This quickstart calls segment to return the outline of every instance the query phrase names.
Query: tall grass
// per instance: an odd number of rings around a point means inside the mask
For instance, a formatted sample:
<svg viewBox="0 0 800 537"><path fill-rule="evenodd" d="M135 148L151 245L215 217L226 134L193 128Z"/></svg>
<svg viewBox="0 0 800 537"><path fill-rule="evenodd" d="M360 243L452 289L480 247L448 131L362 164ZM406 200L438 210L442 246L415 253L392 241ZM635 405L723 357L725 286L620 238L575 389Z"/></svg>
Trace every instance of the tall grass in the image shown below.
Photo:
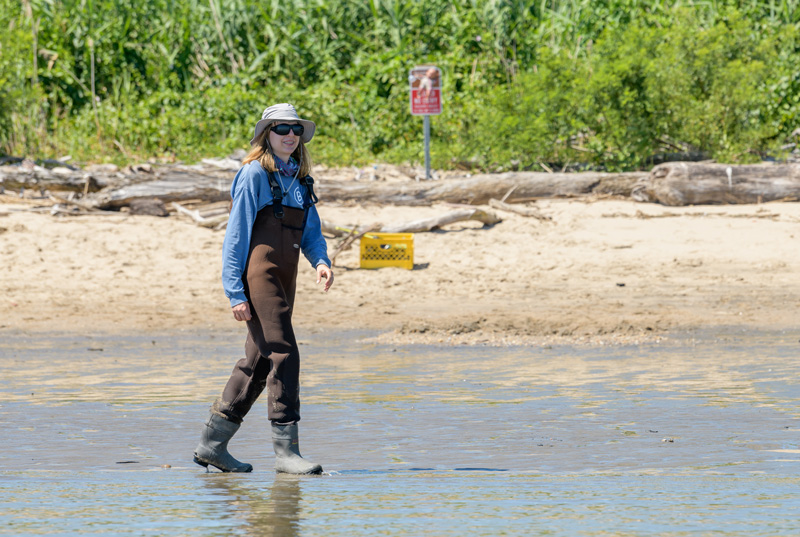
<svg viewBox="0 0 800 537"><path fill-rule="evenodd" d="M470 162L499 167L498 158L520 162L582 160L597 166L627 167L643 165L639 152L654 152L669 126L662 121L651 124L618 104L619 96L588 95L577 90L587 81L569 77L578 71L584 79L623 60L611 47L597 48L598 43L615 41L625 49L630 28L652 29L654 43L680 31L676 22L683 16L699 32L736 17L746 22L746 30L767 40L783 32L798 31L800 0L767 1L563 0L339 0L97 0L0 0L0 152L49 156L67 153L84 160L129 160L153 156L188 159L241 147L261 109L274 101L291 101L321 125L314 149L324 162L337 163L364 162L377 158L400 161L420 159L420 121L408 114L407 73L415 64L433 62L444 68L445 114L433 121L437 166ZM756 121L779 123L747 142L756 153L769 146L765 138L786 139L797 116L796 43L785 37L775 59L775 76L747 79L751 92L768 87L782 97ZM476 129L491 128L482 117L521 123L509 132L533 145L512 155L502 152L509 140L486 141ZM683 144L715 152L720 140L679 133ZM604 114L616 125L564 116L565 109ZM625 142L622 132L657 129L649 142ZM576 136L589 141L590 152L575 152L565 140ZM547 117L517 118L526 103ZM658 106L685 106L661 95ZM739 149L719 152L735 158ZM545 85L540 72L554 79ZM634 57L642 51L628 47Z"/></svg>

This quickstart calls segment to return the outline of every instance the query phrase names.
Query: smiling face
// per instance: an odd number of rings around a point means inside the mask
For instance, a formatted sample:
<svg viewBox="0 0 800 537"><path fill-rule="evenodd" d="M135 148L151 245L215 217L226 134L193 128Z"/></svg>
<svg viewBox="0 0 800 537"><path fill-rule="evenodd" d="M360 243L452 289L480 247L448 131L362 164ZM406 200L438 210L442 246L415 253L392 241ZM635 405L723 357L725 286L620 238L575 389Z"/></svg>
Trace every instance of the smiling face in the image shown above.
<svg viewBox="0 0 800 537"><path fill-rule="evenodd" d="M280 135L270 129L277 124L290 124L288 125L298 124L298 121L284 121L282 120L270 125L268 133L268 140L274 154L284 162L288 162L292 154L298 146L300 138L290 130L288 134L284 135Z"/></svg>

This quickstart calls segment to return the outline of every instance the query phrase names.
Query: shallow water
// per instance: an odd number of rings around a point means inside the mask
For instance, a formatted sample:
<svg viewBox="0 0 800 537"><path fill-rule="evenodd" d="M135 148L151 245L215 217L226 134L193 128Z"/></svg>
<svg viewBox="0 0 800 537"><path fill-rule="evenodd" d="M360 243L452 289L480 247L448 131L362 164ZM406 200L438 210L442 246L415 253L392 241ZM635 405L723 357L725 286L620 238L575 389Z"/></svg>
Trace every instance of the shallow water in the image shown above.
<svg viewBox="0 0 800 537"><path fill-rule="evenodd" d="M303 339L301 448L306 457L322 463L329 475L297 478L275 475L263 401L258 402L232 443L232 453L256 467L251 475L208 473L190 461L208 407L221 388L242 347L242 334L181 334L148 338L3 337L0 343L0 499L0 534L17 535L466 535L791 535L800 532L800 370L797 335L784 333L760 334L722 331L649 346L598 348L455 348L378 346L359 342L359 334L343 334L333 341L311 334Z"/></svg>

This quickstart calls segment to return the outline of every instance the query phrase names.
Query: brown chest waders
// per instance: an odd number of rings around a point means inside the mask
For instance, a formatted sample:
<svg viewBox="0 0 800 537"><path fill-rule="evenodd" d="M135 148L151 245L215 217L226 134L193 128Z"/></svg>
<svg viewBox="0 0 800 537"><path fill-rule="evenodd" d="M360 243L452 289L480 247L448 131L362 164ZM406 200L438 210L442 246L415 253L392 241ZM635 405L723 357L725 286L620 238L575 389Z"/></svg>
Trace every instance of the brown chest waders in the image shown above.
<svg viewBox="0 0 800 537"><path fill-rule="evenodd" d="M300 181L307 187L311 201L302 209L282 206L282 193L271 173L269 174L274 203L261 209L258 213L253 227L246 269L243 278L244 290L249 302L252 319L247 321L248 333L245 345L245 357L237 362L219 400L214 404L214 410L236 424L241 422L263 390L267 389L268 419L277 424L293 424L300 420L299 379L300 356L291 321L294 301L300 248L308 206L316 202L310 176Z"/></svg>

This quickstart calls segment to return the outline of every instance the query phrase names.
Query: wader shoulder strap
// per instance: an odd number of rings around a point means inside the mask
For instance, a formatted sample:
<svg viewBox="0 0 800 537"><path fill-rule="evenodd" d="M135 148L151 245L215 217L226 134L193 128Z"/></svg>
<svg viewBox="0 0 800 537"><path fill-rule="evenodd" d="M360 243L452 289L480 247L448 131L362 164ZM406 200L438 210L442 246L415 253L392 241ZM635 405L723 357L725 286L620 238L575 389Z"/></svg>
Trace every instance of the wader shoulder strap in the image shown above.
<svg viewBox="0 0 800 537"><path fill-rule="evenodd" d="M282 202L283 194L277 179L274 175L274 172L268 172L267 173L273 199L273 203L272 204L275 218L282 219L284 216L283 206Z"/></svg>
<svg viewBox="0 0 800 537"><path fill-rule="evenodd" d="M315 193L313 189L314 179L309 175L308 175L300 179L300 184L305 186L308 192L309 197L309 201L306 203L304 209L312 205L315 205L319 200Z"/></svg>

